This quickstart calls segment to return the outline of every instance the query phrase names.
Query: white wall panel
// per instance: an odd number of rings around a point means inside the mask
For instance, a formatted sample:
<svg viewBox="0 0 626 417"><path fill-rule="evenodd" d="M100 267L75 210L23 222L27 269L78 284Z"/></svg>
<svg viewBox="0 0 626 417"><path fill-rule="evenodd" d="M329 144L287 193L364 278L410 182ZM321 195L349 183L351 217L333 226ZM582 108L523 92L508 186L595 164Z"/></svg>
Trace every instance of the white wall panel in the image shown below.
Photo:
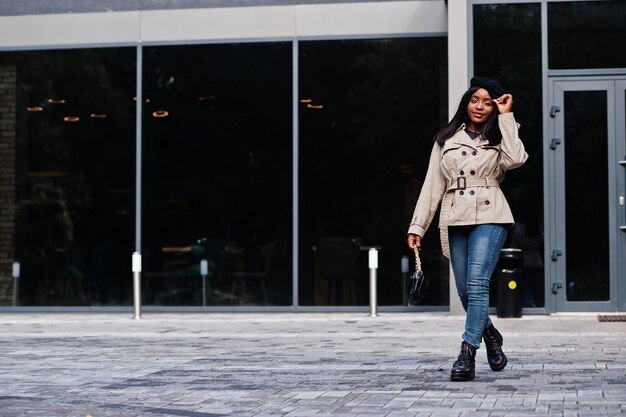
<svg viewBox="0 0 626 417"><path fill-rule="evenodd" d="M57 14L0 17L0 48L31 48L55 46L66 46L144 42L173 42L268 38L380 35L390 34L441 33L447 32L447 8L443 0L423 0L419 1L403 1L254 7L165 10L97 13Z"/></svg>
<svg viewBox="0 0 626 417"><path fill-rule="evenodd" d="M444 1L402 1L400 2L363 3L357 5L353 3L297 6L297 36L323 36L398 33L445 33L447 29L447 11Z"/></svg>
<svg viewBox="0 0 626 417"><path fill-rule="evenodd" d="M147 11L142 13L141 26L142 41L195 40L207 40L280 37L293 37L295 32L295 10L293 6L279 7L269 7L229 8Z"/></svg>
<svg viewBox="0 0 626 417"><path fill-rule="evenodd" d="M117 13L92 13L45 15L0 17L0 48L21 47L41 47L61 45L85 45L105 43L117 43L136 42L139 37L139 30L140 12L119 12Z"/></svg>

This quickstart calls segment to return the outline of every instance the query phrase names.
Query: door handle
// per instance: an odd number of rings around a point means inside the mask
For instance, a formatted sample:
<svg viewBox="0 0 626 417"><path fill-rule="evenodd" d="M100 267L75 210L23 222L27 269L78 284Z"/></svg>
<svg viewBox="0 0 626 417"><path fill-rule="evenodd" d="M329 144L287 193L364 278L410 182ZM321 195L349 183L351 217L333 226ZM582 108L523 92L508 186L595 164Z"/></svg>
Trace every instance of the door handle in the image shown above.
<svg viewBox="0 0 626 417"><path fill-rule="evenodd" d="M618 201L618 203L620 207L624 207L625 201L625 200L624 196L619 196ZM626 225L621 225L619 229L626 232Z"/></svg>
<svg viewBox="0 0 626 417"><path fill-rule="evenodd" d="M557 112L560 112L560 107L558 106L553 106L555 105L551 106L549 114L551 118L555 118Z"/></svg>
<svg viewBox="0 0 626 417"><path fill-rule="evenodd" d="M552 150L556 150L557 146L561 144L561 139L557 138L552 138L550 144L550 149Z"/></svg>
<svg viewBox="0 0 626 417"><path fill-rule="evenodd" d="M562 256L562 250L556 249L555 248L552 252L551 256L551 260L555 262L557 261L559 256Z"/></svg>
<svg viewBox="0 0 626 417"><path fill-rule="evenodd" d="M552 285L551 291L553 294L557 294L559 289L561 289L563 286L564 285L560 282L554 282Z"/></svg>

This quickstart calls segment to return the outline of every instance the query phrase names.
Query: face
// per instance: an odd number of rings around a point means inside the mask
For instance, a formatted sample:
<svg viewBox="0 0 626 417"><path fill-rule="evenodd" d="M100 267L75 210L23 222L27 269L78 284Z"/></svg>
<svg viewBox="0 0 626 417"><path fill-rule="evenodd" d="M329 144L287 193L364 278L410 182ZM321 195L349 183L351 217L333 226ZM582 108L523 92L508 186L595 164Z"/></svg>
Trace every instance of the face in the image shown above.
<svg viewBox="0 0 626 417"><path fill-rule="evenodd" d="M488 121L493 115L495 110L494 107L495 105L486 89L481 88L474 92L468 104L467 113L471 123L474 127L478 128Z"/></svg>

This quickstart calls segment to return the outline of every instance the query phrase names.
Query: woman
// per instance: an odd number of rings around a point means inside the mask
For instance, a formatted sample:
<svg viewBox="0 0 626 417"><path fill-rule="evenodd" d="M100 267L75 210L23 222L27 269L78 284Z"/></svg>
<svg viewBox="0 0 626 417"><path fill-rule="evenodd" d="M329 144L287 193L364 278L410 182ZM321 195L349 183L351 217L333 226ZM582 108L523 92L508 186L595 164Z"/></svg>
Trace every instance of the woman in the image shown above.
<svg viewBox="0 0 626 417"><path fill-rule="evenodd" d="M427 173L408 232L408 244L411 249L421 249L421 241L432 220L441 200L440 227L443 254L450 258L459 296L466 313L465 331L462 336L461 352L451 371L451 381L473 380L475 376L475 355L482 338L485 342L489 365L493 371L500 371L507 365L507 359L502 350L503 338L488 317L490 279L507 235L507 227L515 223L508 204L499 186L507 170L521 166L529 158L518 135L518 127L512 112L513 97L496 81L482 77L473 77L471 86L463 96L456 113L448 125L436 134Z"/></svg>

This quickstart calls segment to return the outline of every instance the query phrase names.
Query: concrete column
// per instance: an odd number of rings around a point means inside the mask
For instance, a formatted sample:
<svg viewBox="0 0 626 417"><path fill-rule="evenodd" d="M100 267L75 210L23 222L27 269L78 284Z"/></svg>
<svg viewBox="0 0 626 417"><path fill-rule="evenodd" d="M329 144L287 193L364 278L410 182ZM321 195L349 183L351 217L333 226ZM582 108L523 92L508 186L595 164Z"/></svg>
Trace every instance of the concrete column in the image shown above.
<svg viewBox="0 0 626 417"><path fill-rule="evenodd" d="M449 119L455 114L459 102L463 94L468 89L471 70L469 67L469 47L470 37L468 21L468 15L471 11L468 5L468 0L448 0L448 107ZM452 269L450 266L450 313L457 315L464 314L464 310L458 296Z"/></svg>

